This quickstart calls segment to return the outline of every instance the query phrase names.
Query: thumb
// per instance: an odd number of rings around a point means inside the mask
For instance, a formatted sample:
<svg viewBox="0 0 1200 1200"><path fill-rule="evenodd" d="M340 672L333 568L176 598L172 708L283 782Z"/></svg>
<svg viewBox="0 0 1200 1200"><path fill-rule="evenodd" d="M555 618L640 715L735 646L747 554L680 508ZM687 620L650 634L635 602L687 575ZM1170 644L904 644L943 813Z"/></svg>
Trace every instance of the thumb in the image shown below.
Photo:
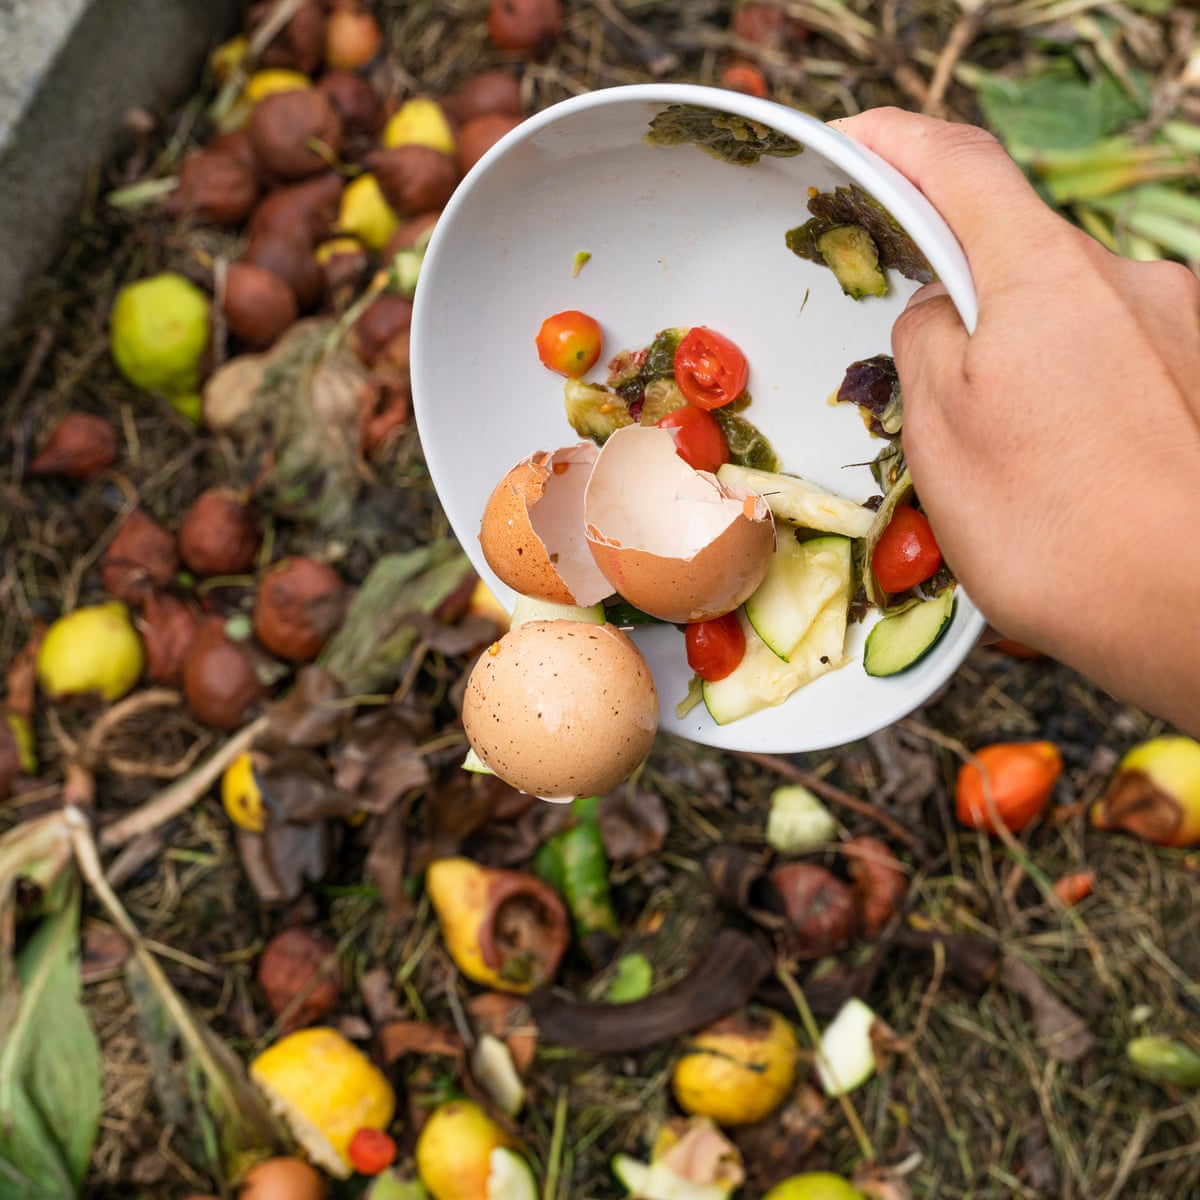
<svg viewBox="0 0 1200 1200"><path fill-rule="evenodd" d="M892 351L905 396L906 411L912 396L918 404L927 395L943 395L952 390L963 378L963 366L969 335L956 308L942 283L934 282L915 292L892 328Z"/></svg>

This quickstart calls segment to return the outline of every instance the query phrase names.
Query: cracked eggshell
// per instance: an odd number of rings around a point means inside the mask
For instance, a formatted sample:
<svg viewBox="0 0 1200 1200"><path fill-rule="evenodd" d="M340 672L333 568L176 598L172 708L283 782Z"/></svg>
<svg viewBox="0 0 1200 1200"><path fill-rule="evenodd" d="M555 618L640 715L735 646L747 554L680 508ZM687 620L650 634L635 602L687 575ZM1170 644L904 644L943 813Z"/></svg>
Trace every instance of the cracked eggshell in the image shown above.
<svg viewBox="0 0 1200 1200"><path fill-rule="evenodd" d="M745 489L724 486L709 472L696 471L676 454L674 434L666 428L631 425L615 431L604 444L591 471L583 502L587 542L594 560L613 588L632 605L653 616L676 624L706 620L734 610L752 594L765 575L775 547L775 529L769 508L761 497Z"/></svg>
<svg viewBox="0 0 1200 1200"><path fill-rule="evenodd" d="M540 451L521 461L506 474L490 495L481 520L479 539L484 558L497 576L517 593L548 601L586 607L604 600L613 590L596 565L586 545L583 518L583 494L598 451L592 442L582 442L550 452Z"/></svg>
<svg viewBox="0 0 1200 1200"><path fill-rule="evenodd" d="M603 794L624 781L648 756L657 730L658 695L649 666L631 639L616 627L563 620L532 621L515 627L482 653L468 677L462 710L463 726L472 748L488 767L510 786L548 800Z"/></svg>

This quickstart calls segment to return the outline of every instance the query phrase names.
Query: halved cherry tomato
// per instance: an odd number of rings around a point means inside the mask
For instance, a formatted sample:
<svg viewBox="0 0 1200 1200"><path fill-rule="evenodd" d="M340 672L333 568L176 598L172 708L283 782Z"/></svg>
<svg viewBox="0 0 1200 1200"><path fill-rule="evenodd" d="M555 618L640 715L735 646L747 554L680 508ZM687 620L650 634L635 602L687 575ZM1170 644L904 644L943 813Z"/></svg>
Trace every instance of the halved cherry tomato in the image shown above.
<svg viewBox="0 0 1200 1200"><path fill-rule="evenodd" d="M730 460L728 445L724 434L717 420L710 413L691 404L687 404L664 415L656 424L660 427L675 429L676 452L694 469L715 473L720 466Z"/></svg>
<svg viewBox="0 0 1200 1200"><path fill-rule="evenodd" d="M872 569L880 585L887 593L898 593L913 587L932 577L942 563L942 556L928 519L921 512L909 505L899 505L875 546L872 556Z"/></svg>
<svg viewBox="0 0 1200 1200"><path fill-rule="evenodd" d="M705 410L721 407L740 396L745 391L748 378L748 365L744 354L730 339L705 326L691 327L680 341L674 357L674 374L676 382L689 402Z"/></svg>
<svg viewBox="0 0 1200 1200"><path fill-rule="evenodd" d="M397 1155L397 1143L386 1131L364 1126L359 1128L352 1137L347 1149L347 1156L356 1171L364 1175L378 1175L394 1163Z"/></svg>
<svg viewBox="0 0 1200 1200"><path fill-rule="evenodd" d="M686 659L693 672L705 681L715 682L728 676L740 664L745 653L746 642L744 633L735 611L706 621L688 623L685 632Z"/></svg>
<svg viewBox="0 0 1200 1200"><path fill-rule="evenodd" d="M590 316L577 310L566 310L545 318L535 340L540 361L548 368L569 378L577 378L586 373L599 359L602 346L602 332L598 323Z"/></svg>

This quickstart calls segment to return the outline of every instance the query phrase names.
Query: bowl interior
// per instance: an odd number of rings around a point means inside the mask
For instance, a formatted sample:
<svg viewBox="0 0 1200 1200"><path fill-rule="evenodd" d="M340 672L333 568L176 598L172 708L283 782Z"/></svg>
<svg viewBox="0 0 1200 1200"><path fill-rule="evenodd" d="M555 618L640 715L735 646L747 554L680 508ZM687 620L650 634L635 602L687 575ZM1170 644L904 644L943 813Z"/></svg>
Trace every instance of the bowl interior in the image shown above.
<svg viewBox="0 0 1200 1200"><path fill-rule="evenodd" d="M890 350L890 327L916 285L892 271L888 296L855 301L844 295L830 270L796 257L785 245L785 232L806 221L808 192L857 182L890 210L924 251L970 325L974 295L958 245L923 197L886 164L825 125L790 109L724 91L684 85L639 85L589 93L540 112L490 151L460 185L436 226L423 266L414 312L412 359L415 416L431 476L452 527L480 574L506 604L513 598L483 561L476 535L488 495L505 472L527 455L578 441L563 412L563 380L538 362L533 340L543 318L565 308L583 309L601 323L606 341L600 363L588 378L603 379L603 365L615 351L643 346L666 327L706 324L731 337L748 356L752 402L745 415L770 439L785 469L859 501L878 492L867 466L884 444L869 435L854 407L829 403L851 361ZM711 746L766 752L798 752L840 745L884 727L914 709L948 678L977 639L984 622L961 589L952 626L929 657L898 677L874 680L861 669L861 648L871 621L850 628L850 664L811 683L784 704L725 726L717 726L700 705L681 719L674 713L690 678L678 629L645 626L634 633L660 688L662 729ZM698 104L763 121L806 147L794 157L764 156L751 167L722 161L691 144L651 145L645 140L651 119L670 104Z"/></svg>

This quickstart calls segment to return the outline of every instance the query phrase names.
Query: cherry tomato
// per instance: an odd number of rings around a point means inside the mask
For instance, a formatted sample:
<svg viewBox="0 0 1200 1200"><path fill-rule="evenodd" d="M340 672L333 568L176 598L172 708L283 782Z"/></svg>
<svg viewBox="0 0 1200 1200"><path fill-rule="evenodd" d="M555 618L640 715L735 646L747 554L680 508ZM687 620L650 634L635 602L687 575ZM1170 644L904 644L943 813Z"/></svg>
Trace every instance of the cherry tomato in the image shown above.
<svg viewBox="0 0 1200 1200"><path fill-rule="evenodd" d="M730 460L728 445L719 423L710 413L691 404L687 404L666 414L656 423L660 427L674 429L677 453L694 469L715 472L719 467Z"/></svg>
<svg viewBox="0 0 1200 1200"><path fill-rule="evenodd" d="M909 505L898 506L876 545L872 555L872 569L880 585L887 593L898 593L911 588L932 577L942 562L942 556L929 522L923 514Z"/></svg>
<svg viewBox="0 0 1200 1200"><path fill-rule="evenodd" d="M705 410L721 407L735 399L745 391L748 378L748 364L742 352L729 338L704 326L691 327L680 341L674 357L674 374L676 382L689 402Z"/></svg>
<svg viewBox="0 0 1200 1200"><path fill-rule="evenodd" d="M378 1175L394 1163L397 1153L397 1144L387 1132L369 1127L360 1127L353 1135L347 1149L347 1156L356 1171L364 1175Z"/></svg>
<svg viewBox="0 0 1200 1200"><path fill-rule="evenodd" d="M685 628L685 642L688 665L696 675L707 682L715 682L728 676L740 663L744 657L746 644L745 635L736 613L732 612L710 620L690 623Z"/></svg>
<svg viewBox="0 0 1200 1200"><path fill-rule="evenodd" d="M577 310L566 310L545 318L536 337L537 352L542 363L551 370L570 378L580 377L593 367L601 355L602 332L598 323L590 316Z"/></svg>

